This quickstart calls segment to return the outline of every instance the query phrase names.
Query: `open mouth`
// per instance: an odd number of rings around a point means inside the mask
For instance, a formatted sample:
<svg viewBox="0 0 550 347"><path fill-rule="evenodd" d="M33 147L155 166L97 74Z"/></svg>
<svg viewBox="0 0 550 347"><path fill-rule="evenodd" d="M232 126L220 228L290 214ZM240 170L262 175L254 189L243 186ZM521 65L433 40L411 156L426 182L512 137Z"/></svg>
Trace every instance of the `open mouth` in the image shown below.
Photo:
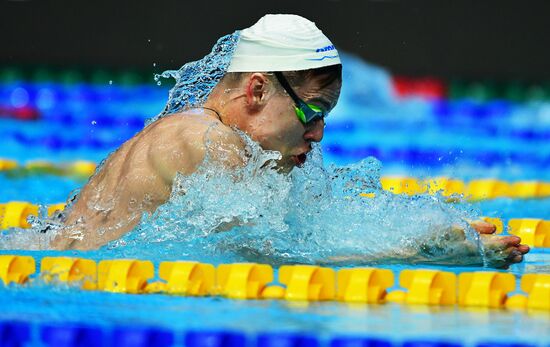
<svg viewBox="0 0 550 347"><path fill-rule="evenodd" d="M306 152L301 154L292 156L292 159L297 166L301 167L305 162L307 158Z"/></svg>

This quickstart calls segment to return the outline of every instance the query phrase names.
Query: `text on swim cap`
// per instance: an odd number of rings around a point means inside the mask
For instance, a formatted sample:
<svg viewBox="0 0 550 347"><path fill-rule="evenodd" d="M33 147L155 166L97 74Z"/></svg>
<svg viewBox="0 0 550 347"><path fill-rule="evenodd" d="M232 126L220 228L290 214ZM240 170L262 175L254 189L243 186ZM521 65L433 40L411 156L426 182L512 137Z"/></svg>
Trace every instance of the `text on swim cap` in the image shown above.
<svg viewBox="0 0 550 347"><path fill-rule="evenodd" d="M316 49L317 54L319 52L324 52L332 50L335 50L335 46L333 45L328 45L330 46L326 46L321 48Z"/></svg>

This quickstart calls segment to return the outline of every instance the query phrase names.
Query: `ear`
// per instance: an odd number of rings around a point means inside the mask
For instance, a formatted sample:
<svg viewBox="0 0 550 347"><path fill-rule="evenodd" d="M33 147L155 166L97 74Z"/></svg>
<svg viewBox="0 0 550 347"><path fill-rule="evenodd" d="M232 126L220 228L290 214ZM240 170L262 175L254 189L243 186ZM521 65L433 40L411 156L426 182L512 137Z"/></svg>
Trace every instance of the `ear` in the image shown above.
<svg viewBox="0 0 550 347"><path fill-rule="evenodd" d="M246 94L247 104L253 111L257 111L265 106L269 89L271 87L267 76L261 73L254 73L248 76L245 90Z"/></svg>

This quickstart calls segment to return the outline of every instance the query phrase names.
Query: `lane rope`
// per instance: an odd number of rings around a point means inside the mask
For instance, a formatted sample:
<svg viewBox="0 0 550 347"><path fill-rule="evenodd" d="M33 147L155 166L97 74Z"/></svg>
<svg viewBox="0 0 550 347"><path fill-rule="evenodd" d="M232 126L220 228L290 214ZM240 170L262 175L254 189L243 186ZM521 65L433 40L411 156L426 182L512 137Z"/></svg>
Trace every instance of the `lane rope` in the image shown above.
<svg viewBox="0 0 550 347"><path fill-rule="evenodd" d="M394 272L386 269L360 267L337 269L312 265L286 265L274 270L269 264L239 263L215 265L190 261L162 261L156 269L152 261L135 259L110 259L97 262L90 259L70 257L45 257L37 261L33 256L15 255L0 255L0 279L6 286L31 284L35 281L53 285L66 284L86 290L96 290L117 293L143 294L158 293L187 296L218 296L233 299L252 300L265 299L295 301L334 301L364 304L379 304L392 303L408 305L422 305L472 307L515 310L539 310L550 311L550 274L532 273L521 275L520 288L516 288L516 277L511 273L492 271L476 271L458 273L429 269L405 269L398 274L398 287L395 286ZM36 263L41 263L38 274Z"/></svg>

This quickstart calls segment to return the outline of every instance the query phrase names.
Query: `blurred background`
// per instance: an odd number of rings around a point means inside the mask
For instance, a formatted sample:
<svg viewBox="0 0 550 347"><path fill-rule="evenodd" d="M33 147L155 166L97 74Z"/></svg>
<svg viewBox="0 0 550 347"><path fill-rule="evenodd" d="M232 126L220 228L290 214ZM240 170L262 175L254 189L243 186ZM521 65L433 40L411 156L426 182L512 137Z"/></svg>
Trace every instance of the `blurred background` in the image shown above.
<svg viewBox="0 0 550 347"><path fill-rule="evenodd" d="M336 0L266 1L96 1L92 2L15 0L2 2L0 13L3 46L0 60L1 64L92 67L133 68L152 70L152 64L156 62L158 70L177 67L187 61L199 59L207 53L220 36L251 25L266 13L292 13L301 15L315 22L340 49L358 55L368 61L387 68L394 73L413 76L435 76L443 78L461 78L540 81L550 79L550 51L547 21L550 10L550 4L543 0L487 0L483 1L395 0L340 1Z"/></svg>
<svg viewBox="0 0 550 347"><path fill-rule="evenodd" d="M25 169L11 176L22 176L36 168L55 173L36 160L45 160L56 165L82 160L98 163L112 151L142 128L145 121L162 111L172 81L164 80L158 86L152 76L167 69L177 69L186 62L199 59L206 55L219 37L251 25L266 13L296 13L315 21L342 53L344 64L344 84L339 104L328 120L323 146L327 164L347 165L373 155L383 162L383 174L418 176L449 176L467 180L486 177L510 180L550 180L550 49L547 24L550 7L549 1L482 1L398 0L337 1L333 0L260 2L244 1L219 2L159 1L96 1L92 2L15 0L0 2L0 25L2 33L2 49L0 55L0 156ZM24 189L33 184L50 185L41 179L6 180L1 199L26 199L43 202L61 202L68 192L81 184L70 181L62 188L45 193L40 189Z"/></svg>

